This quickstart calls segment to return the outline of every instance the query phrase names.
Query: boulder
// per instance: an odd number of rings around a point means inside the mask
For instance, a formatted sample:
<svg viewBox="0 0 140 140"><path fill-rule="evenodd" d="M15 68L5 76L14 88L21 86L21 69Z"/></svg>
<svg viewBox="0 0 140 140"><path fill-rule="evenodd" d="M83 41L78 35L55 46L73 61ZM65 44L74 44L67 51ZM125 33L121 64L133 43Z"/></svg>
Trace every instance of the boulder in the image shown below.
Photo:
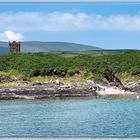
<svg viewBox="0 0 140 140"><path fill-rule="evenodd" d="M138 81L129 82L125 87L129 89L133 92L135 92L140 93L140 80L136 80Z"/></svg>

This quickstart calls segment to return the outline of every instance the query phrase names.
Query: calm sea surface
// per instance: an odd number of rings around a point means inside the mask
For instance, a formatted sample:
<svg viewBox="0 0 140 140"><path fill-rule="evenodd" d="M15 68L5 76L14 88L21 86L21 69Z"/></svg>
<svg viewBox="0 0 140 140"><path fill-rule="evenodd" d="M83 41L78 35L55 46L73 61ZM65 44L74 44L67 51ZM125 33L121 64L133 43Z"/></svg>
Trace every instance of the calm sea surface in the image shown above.
<svg viewBox="0 0 140 140"><path fill-rule="evenodd" d="M71 137L72 136L91 136L95 137L114 136L122 136L127 137L134 136L140 136L140 100L134 99L67 99L63 100L58 99L54 100L18 100L0 101L0 136L31 136L38 137L43 136L41 137L67 136Z"/></svg>

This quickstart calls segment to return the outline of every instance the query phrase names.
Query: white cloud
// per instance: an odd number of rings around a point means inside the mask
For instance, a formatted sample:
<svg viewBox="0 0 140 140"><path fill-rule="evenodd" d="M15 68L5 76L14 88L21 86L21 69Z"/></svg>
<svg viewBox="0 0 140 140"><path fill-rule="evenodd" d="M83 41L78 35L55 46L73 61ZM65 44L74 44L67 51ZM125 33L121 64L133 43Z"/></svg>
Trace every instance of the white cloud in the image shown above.
<svg viewBox="0 0 140 140"><path fill-rule="evenodd" d="M18 33L15 33L9 30L6 31L2 33L0 33L0 41L20 41L24 39L22 38L24 38L22 34Z"/></svg>
<svg viewBox="0 0 140 140"><path fill-rule="evenodd" d="M0 13L0 29L3 30L13 30L18 32L29 31L46 31L50 32L65 31L85 30L140 30L140 14L130 15L123 15L125 14L115 15L105 16L98 14L77 13L63 12L53 12L49 13L45 12L7 12L3 13Z"/></svg>

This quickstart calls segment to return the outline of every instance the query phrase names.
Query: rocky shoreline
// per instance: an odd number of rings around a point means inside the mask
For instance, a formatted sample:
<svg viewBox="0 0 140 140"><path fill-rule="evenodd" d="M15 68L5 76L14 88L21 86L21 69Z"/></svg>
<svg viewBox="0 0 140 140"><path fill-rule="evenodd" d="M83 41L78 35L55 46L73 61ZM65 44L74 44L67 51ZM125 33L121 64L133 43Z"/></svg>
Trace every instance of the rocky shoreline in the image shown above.
<svg viewBox="0 0 140 140"><path fill-rule="evenodd" d="M0 100L19 99L40 99L53 98L60 97L58 98L69 97L96 97L115 96L133 96L137 98L139 98L139 92L135 92L135 90L131 91L125 90L110 86L105 86L98 84L94 83L93 81L89 80L82 82L73 82L69 84L65 84L60 82L56 80L57 81L51 81L47 83L37 82L36 82L29 84L21 84L21 83L14 86L0 86ZM135 87L131 88L134 89L134 88Z"/></svg>
<svg viewBox="0 0 140 140"><path fill-rule="evenodd" d="M46 83L36 82L29 85L24 85L22 84L14 86L0 86L0 99L40 99L47 98L64 97L82 97L97 96L97 93L94 91L96 90L84 88L80 89L78 87L74 87L70 85L64 85L63 83L57 82L52 82Z"/></svg>

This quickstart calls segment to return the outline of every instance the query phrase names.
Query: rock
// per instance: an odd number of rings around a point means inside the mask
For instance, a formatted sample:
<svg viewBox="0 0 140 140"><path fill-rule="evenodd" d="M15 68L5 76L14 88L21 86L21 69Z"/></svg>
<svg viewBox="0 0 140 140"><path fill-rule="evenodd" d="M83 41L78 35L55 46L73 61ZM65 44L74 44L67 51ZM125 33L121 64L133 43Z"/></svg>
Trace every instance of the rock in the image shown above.
<svg viewBox="0 0 140 140"><path fill-rule="evenodd" d="M59 88L59 87L64 85L65 84L59 81L52 81L47 83L46 84L47 87L55 88Z"/></svg>
<svg viewBox="0 0 140 140"><path fill-rule="evenodd" d="M85 80L87 81L77 81L79 82L75 81L71 81L70 85L71 85L72 88L81 89L91 89L97 85L93 82L95 81L89 80Z"/></svg>
<svg viewBox="0 0 140 140"><path fill-rule="evenodd" d="M16 91L18 89L14 88L10 88L9 91Z"/></svg>
<svg viewBox="0 0 140 140"><path fill-rule="evenodd" d="M15 76L12 76L11 79L13 81L17 81L19 79Z"/></svg>
<svg viewBox="0 0 140 140"><path fill-rule="evenodd" d="M57 78L56 83L57 84L61 83L60 82Z"/></svg>
<svg viewBox="0 0 140 140"><path fill-rule="evenodd" d="M140 80L136 81L130 82L124 87L130 89L130 91L140 93Z"/></svg>
<svg viewBox="0 0 140 140"><path fill-rule="evenodd" d="M69 85L64 85L60 86L60 89L71 89L73 88Z"/></svg>
<svg viewBox="0 0 140 140"><path fill-rule="evenodd" d="M10 76L6 75L2 75L1 77L0 75L0 81L3 82L12 82L13 80Z"/></svg>
<svg viewBox="0 0 140 140"><path fill-rule="evenodd" d="M113 69L107 68L105 69L103 75L104 73L104 76L107 80L111 86L119 87L119 88L123 89L124 87L121 81L116 77L114 72L111 70Z"/></svg>
<svg viewBox="0 0 140 140"><path fill-rule="evenodd" d="M18 81L16 85L20 87L22 87L25 86L23 87L28 86L28 82L24 81Z"/></svg>
<svg viewBox="0 0 140 140"><path fill-rule="evenodd" d="M31 84L33 85L31 86L40 86L44 84L40 82L35 82Z"/></svg>

